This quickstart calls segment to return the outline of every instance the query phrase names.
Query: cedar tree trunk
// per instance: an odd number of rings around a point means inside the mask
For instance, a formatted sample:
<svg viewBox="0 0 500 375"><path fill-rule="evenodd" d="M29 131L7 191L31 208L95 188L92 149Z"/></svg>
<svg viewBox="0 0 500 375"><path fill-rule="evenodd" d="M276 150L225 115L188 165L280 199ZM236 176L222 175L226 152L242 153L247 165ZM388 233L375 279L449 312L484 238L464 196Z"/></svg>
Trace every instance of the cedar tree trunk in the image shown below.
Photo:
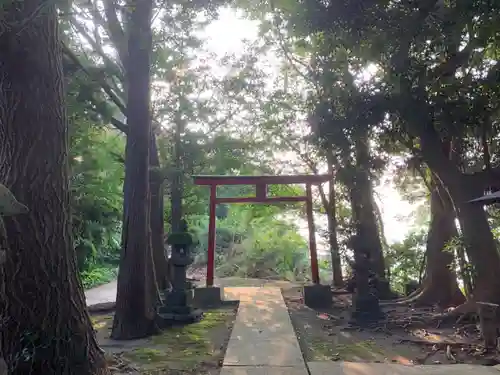
<svg viewBox="0 0 500 375"><path fill-rule="evenodd" d="M182 138L181 136L184 131L184 124L183 120L179 114L176 114L174 122L175 122L174 149L174 177L171 183L171 232L176 232L180 229L180 225L182 218L183 181L183 167L182 159L183 149Z"/></svg>
<svg viewBox="0 0 500 375"><path fill-rule="evenodd" d="M368 135L366 133L356 139L356 169L354 185L354 194L351 194L351 203L358 208L352 212L356 214L355 220L361 224L365 232L363 240L370 250L373 268L373 270L381 279L385 279L385 264L377 219L375 213L375 208L373 205L373 189L369 175L369 167L370 163L369 156Z"/></svg>
<svg viewBox="0 0 500 375"><path fill-rule="evenodd" d="M153 172L150 175L150 220L153 260L157 285L160 290L165 290L168 286L168 267L164 244L164 209L163 186L163 180L159 173ZM150 159L150 167L159 169L160 165L155 135L152 131L151 139L149 161Z"/></svg>
<svg viewBox="0 0 500 375"><path fill-rule="evenodd" d="M151 136L150 92L150 58L152 42L151 27L152 0L135 0L128 3L130 11L128 55L125 66L128 93L127 116L128 131L125 158L125 200L122 240L122 252L119 271L116 310L111 337L115 339L133 339L148 336L156 331L155 319L156 315L155 306L157 298L156 285L151 247L150 219L149 162L149 151Z"/></svg>
<svg viewBox="0 0 500 375"><path fill-rule="evenodd" d="M331 259L331 265L333 276L333 285L339 287L343 286L343 279L337 234L336 200L335 191L335 181L333 178L330 182L330 187L328 199L322 185L318 186L323 206L327 215L328 237ZM329 168L329 174L333 176L334 169L333 165L329 160L328 170Z"/></svg>
<svg viewBox="0 0 500 375"><path fill-rule="evenodd" d="M54 2L40 0L9 1L3 4L0 31L0 139L0 179L13 193L18 200L29 207L29 213L5 218L5 230L2 242L6 244L7 256L3 265L0 295L3 321L1 353L8 365L10 374L47 374L72 375L109 374L102 351L98 347L86 308L82 285L77 275L76 257L71 234L67 120L64 105L62 63L56 6Z"/></svg>

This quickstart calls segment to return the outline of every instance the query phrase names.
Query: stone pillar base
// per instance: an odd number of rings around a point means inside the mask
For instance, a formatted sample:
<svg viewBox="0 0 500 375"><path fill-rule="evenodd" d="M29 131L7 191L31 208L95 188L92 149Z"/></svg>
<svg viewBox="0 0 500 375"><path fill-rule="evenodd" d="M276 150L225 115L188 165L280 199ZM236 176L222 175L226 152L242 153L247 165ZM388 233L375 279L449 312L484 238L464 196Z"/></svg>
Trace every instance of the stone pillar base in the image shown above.
<svg viewBox="0 0 500 375"><path fill-rule="evenodd" d="M168 326L176 324L186 324L195 322L200 320L202 316L201 310L196 309L191 306L193 297L193 289L187 289L185 290L179 290L165 291L162 303L158 309L158 315L161 320L161 325Z"/></svg>
<svg viewBox="0 0 500 375"><path fill-rule="evenodd" d="M315 284L313 285L304 286L303 289L304 301L305 305L311 308L327 308L331 307L332 303L332 296L331 287L328 285Z"/></svg>
<svg viewBox="0 0 500 375"><path fill-rule="evenodd" d="M166 306L159 309L158 315L162 322L162 325L167 326L178 324L186 324L198 322L202 319L203 315L202 311L188 306L182 307L168 307Z"/></svg>
<svg viewBox="0 0 500 375"><path fill-rule="evenodd" d="M223 288L217 287L211 286L213 287L198 287L194 289L193 305L199 308L209 308L218 307L222 305L224 300L224 292Z"/></svg>

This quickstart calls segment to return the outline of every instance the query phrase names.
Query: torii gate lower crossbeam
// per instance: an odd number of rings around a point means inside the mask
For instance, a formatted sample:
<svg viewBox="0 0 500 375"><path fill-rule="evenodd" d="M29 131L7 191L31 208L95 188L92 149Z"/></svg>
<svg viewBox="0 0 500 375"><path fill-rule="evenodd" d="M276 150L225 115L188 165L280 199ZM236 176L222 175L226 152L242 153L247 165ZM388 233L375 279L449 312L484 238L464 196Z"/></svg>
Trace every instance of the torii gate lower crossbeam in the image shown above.
<svg viewBox="0 0 500 375"><path fill-rule="evenodd" d="M201 185L210 186L209 222L208 245L208 254L206 284L207 287L213 286L214 281L215 261L216 221L216 205L222 203L267 203L290 202L305 202L309 234L309 247L311 262L311 266L312 280L314 284L320 284L315 234L315 229L313 215L312 184L320 184L332 180L332 175L283 175L281 176L194 176L194 184ZM267 193L267 186L273 184L306 184L306 196L299 196L268 197ZM254 197L231 197L229 198L217 197L217 186L222 185L254 185L256 189L256 193Z"/></svg>

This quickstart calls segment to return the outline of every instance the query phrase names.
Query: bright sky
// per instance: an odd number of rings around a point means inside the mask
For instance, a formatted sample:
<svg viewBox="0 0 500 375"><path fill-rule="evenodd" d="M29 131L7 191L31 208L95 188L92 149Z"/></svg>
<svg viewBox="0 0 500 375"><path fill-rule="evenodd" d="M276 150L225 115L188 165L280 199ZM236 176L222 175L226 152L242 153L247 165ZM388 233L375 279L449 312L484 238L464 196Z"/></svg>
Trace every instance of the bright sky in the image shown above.
<svg viewBox="0 0 500 375"><path fill-rule="evenodd" d="M243 49L244 40L255 40L258 36L258 22L244 19L242 14L229 9L225 9L220 12L220 19L207 27L206 32L207 41L206 46L208 50L220 56L227 54L241 54ZM408 216L413 210L412 205L406 201L401 199L401 197L392 185L387 181L376 187L376 191L379 205L381 209L384 223L387 241L391 243L402 240L405 236L409 229L411 223L401 218ZM386 181L390 177L386 176Z"/></svg>

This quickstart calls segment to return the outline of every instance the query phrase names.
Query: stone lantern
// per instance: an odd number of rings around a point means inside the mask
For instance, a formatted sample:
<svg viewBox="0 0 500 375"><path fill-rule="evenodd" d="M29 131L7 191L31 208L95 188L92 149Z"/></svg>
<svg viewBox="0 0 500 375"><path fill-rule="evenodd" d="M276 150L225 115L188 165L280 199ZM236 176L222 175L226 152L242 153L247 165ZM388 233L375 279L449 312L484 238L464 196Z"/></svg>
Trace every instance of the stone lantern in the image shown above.
<svg viewBox="0 0 500 375"><path fill-rule="evenodd" d="M158 311L158 315L163 319L165 323L189 323L197 321L201 318L203 312L192 307L193 293L193 288L191 284L187 282L186 274L186 270L189 265L193 263L193 258L190 251L193 244L193 239L191 235L188 231L188 227L186 221L182 219L179 232L171 233L167 238L167 242L171 247L171 257L170 262L172 266L171 284L172 288L165 292L163 304Z"/></svg>

